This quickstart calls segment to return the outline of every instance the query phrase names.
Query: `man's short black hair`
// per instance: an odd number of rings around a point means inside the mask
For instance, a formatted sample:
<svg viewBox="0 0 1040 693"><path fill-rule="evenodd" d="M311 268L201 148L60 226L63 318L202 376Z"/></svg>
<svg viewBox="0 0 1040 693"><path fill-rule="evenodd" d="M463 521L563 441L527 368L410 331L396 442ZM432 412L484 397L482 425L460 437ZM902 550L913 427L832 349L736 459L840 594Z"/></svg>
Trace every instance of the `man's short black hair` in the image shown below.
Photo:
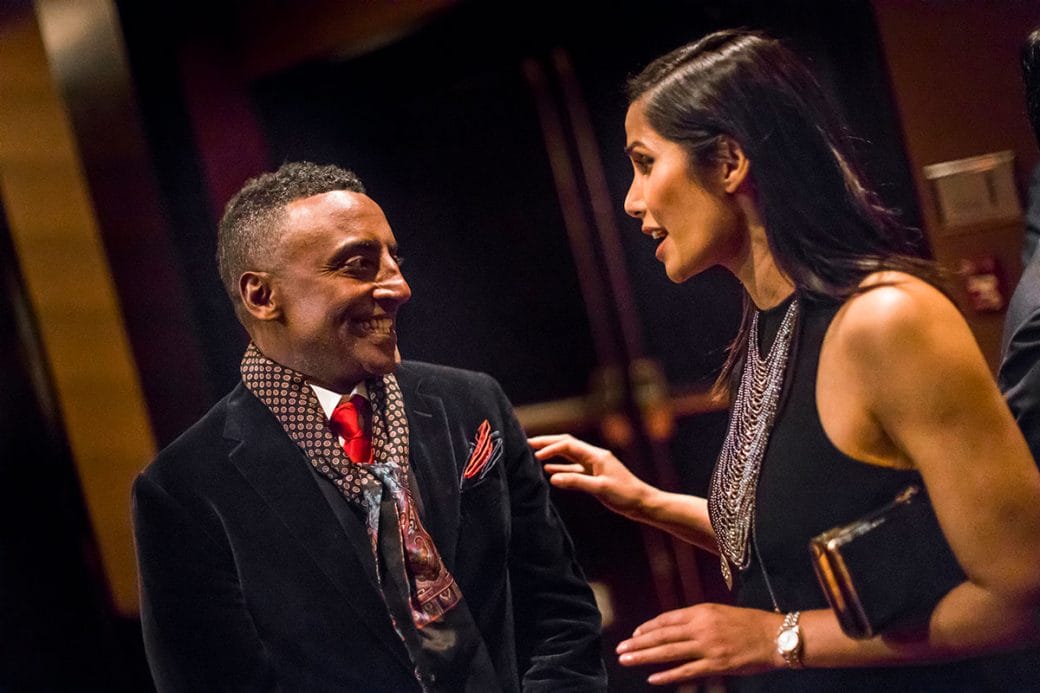
<svg viewBox="0 0 1040 693"><path fill-rule="evenodd" d="M217 263L222 282L240 316L241 300L237 283L243 272L257 269L275 246L280 236L286 206L293 201L336 190L365 193L364 185L354 172L335 165L302 161L285 163L275 171L262 174L248 180L226 205L219 227L217 250Z"/></svg>

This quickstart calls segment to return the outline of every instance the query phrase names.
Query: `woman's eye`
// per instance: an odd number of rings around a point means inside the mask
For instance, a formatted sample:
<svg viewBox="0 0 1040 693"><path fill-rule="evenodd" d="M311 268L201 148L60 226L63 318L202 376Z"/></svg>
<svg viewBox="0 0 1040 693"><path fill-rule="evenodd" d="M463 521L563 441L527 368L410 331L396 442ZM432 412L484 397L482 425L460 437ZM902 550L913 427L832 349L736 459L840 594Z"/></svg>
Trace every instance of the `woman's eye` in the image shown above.
<svg viewBox="0 0 1040 693"><path fill-rule="evenodd" d="M651 158L645 156L637 155L632 157L633 165L635 166L636 170L645 175L649 173L651 169L653 161Z"/></svg>

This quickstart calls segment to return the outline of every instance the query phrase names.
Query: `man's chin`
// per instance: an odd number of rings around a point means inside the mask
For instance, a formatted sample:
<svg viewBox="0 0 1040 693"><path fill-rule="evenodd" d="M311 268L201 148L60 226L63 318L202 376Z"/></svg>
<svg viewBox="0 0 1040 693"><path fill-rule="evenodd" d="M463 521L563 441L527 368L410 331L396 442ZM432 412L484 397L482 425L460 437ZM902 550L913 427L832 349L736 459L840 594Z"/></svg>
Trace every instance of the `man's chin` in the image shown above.
<svg viewBox="0 0 1040 693"><path fill-rule="evenodd" d="M378 378L396 371L398 364L395 351L376 357L361 359L354 358L351 370L340 370L336 373L330 374L328 387L338 392L347 392L360 382L373 378ZM321 380L316 378L316 382L321 385Z"/></svg>
<svg viewBox="0 0 1040 693"><path fill-rule="evenodd" d="M371 360L363 363L363 367L368 376L366 377L378 377L396 372L399 362L399 355L395 348L393 353L381 358Z"/></svg>

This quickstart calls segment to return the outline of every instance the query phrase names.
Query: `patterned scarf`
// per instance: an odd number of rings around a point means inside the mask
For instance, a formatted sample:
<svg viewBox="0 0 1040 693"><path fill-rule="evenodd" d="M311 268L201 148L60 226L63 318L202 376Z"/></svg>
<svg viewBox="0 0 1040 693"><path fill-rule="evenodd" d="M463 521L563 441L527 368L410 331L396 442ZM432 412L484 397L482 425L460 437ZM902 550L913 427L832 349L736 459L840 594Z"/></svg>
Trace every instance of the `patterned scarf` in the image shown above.
<svg viewBox="0 0 1040 693"><path fill-rule="evenodd" d="M389 493L394 500L400 532L400 545L410 591L409 605L414 623L419 629L439 619L461 600L461 590L444 564L431 538L423 526L410 491L408 425L401 393L395 376L391 374L365 380L371 404L373 463L357 464L350 461L328 423L319 401L303 375L270 360L250 342L241 362L241 373L244 384L274 415L289 436L305 454L314 468L331 481L348 501L362 509L375 559L379 566L378 534L382 493Z"/></svg>

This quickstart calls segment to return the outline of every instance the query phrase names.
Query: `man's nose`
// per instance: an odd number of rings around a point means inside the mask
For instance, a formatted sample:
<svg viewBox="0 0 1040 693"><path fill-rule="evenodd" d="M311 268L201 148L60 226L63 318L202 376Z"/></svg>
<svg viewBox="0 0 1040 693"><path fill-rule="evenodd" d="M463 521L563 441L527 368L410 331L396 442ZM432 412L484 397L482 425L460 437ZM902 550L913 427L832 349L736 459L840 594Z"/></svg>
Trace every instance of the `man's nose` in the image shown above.
<svg viewBox="0 0 1040 693"><path fill-rule="evenodd" d="M391 269L382 272L374 291L374 299L381 301L388 301L400 304L407 302L411 296L411 289L400 270L396 265Z"/></svg>

